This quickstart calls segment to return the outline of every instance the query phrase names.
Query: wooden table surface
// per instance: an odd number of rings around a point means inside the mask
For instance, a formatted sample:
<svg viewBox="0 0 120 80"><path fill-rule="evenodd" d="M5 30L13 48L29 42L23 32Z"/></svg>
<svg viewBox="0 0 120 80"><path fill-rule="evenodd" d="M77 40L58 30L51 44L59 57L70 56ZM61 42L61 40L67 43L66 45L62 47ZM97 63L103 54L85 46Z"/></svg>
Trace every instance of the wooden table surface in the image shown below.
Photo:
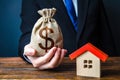
<svg viewBox="0 0 120 80"><path fill-rule="evenodd" d="M35 68L34 69L32 65L27 63L20 58L18 57L10 57L8 58L0 58L0 80L3 79L9 79L11 80L16 79L14 80L19 79L21 80L26 79L24 80L28 79L35 80L35 79L40 80L56 80L60 79L65 80L63 79L70 80L120 80L120 57L109 57L107 61L104 64L102 61L101 66L101 74L102 74L101 78L88 78L77 76L76 75L76 64L75 60L71 61L69 58L65 58L62 64L58 68L50 70L47 70L41 71Z"/></svg>

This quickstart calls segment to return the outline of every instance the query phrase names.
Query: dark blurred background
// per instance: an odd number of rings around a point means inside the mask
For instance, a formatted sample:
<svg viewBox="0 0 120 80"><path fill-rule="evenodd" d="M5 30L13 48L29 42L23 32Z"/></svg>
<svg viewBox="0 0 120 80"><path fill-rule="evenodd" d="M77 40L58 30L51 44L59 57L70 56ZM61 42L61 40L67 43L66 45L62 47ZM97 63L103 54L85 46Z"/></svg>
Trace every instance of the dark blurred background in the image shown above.
<svg viewBox="0 0 120 80"><path fill-rule="evenodd" d="M20 35L20 25L21 21L20 17L21 7L21 1L23 0L0 0L0 57L4 57L19 56L17 55L18 47L18 42ZM119 10L120 6L120 0L103 0L104 2L105 9L107 13L108 19L109 19L108 21L110 25L110 26L113 30L115 29L116 31L117 32L112 34L116 35L120 36L120 34L117 33L120 33L120 8ZM120 44L120 41L118 37L118 41Z"/></svg>
<svg viewBox="0 0 120 80"><path fill-rule="evenodd" d="M21 6L21 0L0 0L0 57L7 57L14 56L18 56L17 53L18 48L17 48L18 46L18 42L20 34L20 28L19 30L20 22L21 22L20 18L19 14L20 16Z"/></svg>

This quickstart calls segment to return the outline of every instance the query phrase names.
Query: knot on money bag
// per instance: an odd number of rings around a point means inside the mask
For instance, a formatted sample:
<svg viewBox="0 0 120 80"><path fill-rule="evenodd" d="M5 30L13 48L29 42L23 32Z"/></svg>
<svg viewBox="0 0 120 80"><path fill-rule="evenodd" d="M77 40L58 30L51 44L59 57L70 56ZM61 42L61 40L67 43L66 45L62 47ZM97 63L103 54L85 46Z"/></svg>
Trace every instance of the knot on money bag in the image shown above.
<svg viewBox="0 0 120 80"><path fill-rule="evenodd" d="M56 10L55 8L51 8L49 9L43 9L38 11L38 12L42 17L38 19L33 28L31 36L30 46L37 51L37 56L42 56L46 54L52 47L56 46L62 48L63 46L63 38L62 33L60 27L56 21L53 17L56 11Z"/></svg>

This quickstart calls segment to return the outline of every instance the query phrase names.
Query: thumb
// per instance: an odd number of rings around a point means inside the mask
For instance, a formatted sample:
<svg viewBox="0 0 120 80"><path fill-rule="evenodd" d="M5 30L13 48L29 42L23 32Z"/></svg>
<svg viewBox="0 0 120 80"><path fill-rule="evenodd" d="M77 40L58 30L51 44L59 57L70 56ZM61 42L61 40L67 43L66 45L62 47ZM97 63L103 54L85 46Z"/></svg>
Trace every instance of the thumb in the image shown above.
<svg viewBox="0 0 120 80"><path fill-rule="evenodd" d="M24 55L29 56L35 56L36 54L36 50L28 46L25 46L24 51Z"/></svg>

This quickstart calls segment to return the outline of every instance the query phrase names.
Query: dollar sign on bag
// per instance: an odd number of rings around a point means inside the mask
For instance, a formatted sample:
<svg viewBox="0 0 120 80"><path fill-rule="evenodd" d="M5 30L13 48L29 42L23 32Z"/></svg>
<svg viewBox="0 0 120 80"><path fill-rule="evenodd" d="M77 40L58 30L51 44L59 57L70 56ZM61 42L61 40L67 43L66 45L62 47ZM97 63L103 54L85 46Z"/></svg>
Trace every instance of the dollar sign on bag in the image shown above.
<svg viewBox="0 0 120 80"><path fill-rule="evenodd" d="M54 46L54 42L53 39L49 38L48 35L48 30L50 33L54 33L53 29L46 27L42 29L39 31L40 38L41 36L44 40L45 38L45 45L44 46L40 43L39 42L39 47L45 50L46 53L47 51L47 50L52 48ZM48 47L48 41L52 42L51 43L50 47L49 45ZM45 31L46 35L45 35L41 34L44 32L43 31Z"/></svg>

